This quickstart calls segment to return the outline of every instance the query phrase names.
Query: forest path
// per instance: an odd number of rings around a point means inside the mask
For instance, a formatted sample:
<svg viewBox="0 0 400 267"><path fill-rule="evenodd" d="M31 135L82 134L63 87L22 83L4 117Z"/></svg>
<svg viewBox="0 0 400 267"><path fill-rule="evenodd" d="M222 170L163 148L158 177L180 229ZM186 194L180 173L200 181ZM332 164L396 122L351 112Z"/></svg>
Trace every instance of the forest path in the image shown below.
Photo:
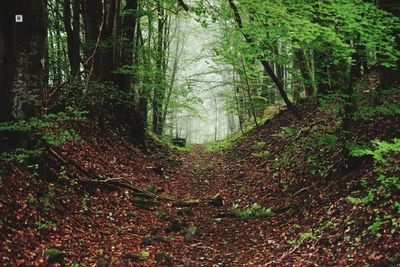
<svg viewBox="0 0 400 267"><path fill-rule="evenodd" d="M182 255L182 259L189 259L192 266L258 266L277 258L274 245L279 238L279 233L273 230L272 223L276 218L269 218L250 220L242 220L232 216L230 209L236 200L235 192L249 186L236 175L240 167L222 154L207 152L203 146L197 145L190 152L181 154L183 165L176 171L180 178L176 180L182 186L174 185L177 191L173 193L177 199L198 199L205 200L218 193L222 195L226 202L224 206L218 207L205 203L191 208L194 215L185 219L189 227L197 227L200 234L193 236L186 234L184 242L177 246L171 247L169 251L174 255ZM289 249L277 246L280 251Z"/></svg>

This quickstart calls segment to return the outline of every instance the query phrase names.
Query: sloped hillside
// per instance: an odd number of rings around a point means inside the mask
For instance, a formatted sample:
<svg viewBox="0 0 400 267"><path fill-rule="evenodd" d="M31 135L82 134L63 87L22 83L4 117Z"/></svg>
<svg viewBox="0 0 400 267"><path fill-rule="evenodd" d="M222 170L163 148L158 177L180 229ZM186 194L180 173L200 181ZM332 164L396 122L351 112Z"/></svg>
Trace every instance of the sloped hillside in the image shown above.
<svg viewBox="0 0 400 267"><path fill-rule="evenodd" d="M70 124L64 127L74 128L83 139L47 149L45 155L48 177L39 177L39 170L34 166L24 166L13 163L2 163L0 211L0 245L1 263L24 266L66 265L71 266L153 266L157 265L202 266L244 265L249 266L282 265L307 266L316 265L397 265L400 259L398 248L400 244L398 209L399 198L398 179L399 154L387 148L381 154L391 165L378 162L370 156L357 157L347 160L344 140L339 138L341 129L340 122L328 102L323 109L315 99L297 105L302 116L300 120L284 109L259 128L252 131L230 149L223 151L207 152L203 146L196 146L189 152L177 152L158 145L145 152L133 146L117 132L109 130L98 132L83 124ZM400 135L400 117L379 111L369 118L360 120L354 127L353 141L390 140ZM399 103L397 94L390 103ZM392 178L382 179L382 174Z"/></svg>
<svg viewBox="0 0 400 267"><path fill-rule="evenodd" d="M280 223L275 226L281 234L280 246L287 249L269 263L340 265L361 265L369 263L373 265L394 265L400 261L400 255L397 248L400 240L398 232L399 219L398 215L399 193L398 181L400 156L398 152L387 151L391 158L387 164L379 164L370 156L357 157L347 160L345 143L340 137L341 128L340 123L332 109L322 109L315 99L298 105L303 118L298 119L285 110L248 135L245 139L235 146L228 156L234 161L237 168L232 175L236 180L232 181L232 187L226 190L226 194L235 194L243 206L256 202L271 208L278 213ZM365 145L376 139L389 141L400 136L400 116L376 114L355 124L352 140ZM386 188L378 177L386 175L394 182ZM398 103L399 95L390 98L390 103ZM382 173L376 170L383 167Z"/></svg>

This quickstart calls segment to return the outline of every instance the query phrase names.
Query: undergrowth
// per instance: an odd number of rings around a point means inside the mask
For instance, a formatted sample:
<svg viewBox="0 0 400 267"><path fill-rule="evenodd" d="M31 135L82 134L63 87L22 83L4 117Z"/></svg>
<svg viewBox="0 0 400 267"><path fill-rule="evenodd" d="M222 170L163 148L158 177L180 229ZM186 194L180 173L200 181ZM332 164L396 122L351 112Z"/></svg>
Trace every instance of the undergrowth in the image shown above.
<svg viewBox="0 0 400 267"><path fill-rule="evenodd" d="M268 217L272 217L276 215L272 210L261 205L257 203L253 203L253 204L243 209L240 209L238 204L233 204L231 211L235 214L235 216L241 219L255 219Z"/></svg>
<svg viewBox="0 0 400 267"><path fill-rule="evenodd" d="M356 157L362 157L369 156L373 158L374 162L374 180L369 182L367 179L360 180L362 189L355 192L347 197L348 201L353 204L359 206L364 209L373 211L373 222L368 225L368 230L375 234L379 232L382 226L386 225L390 226L390 232L393 234L399 230L400 226L400 201L397 196L400 196L400 139L396 138L390 142L377 140L373 140L369 146L351 146L351 154Z"/></svg>
<svg viewBox="0 0 400 267"><path fill-rule="evenodd" d="M30 160L38 158L47 146L57 146L69 141L81 141L79 135L72 129L63 129L62 124L66 122L77 121L82 121L86 120L86 112L78 111L68 107L65 112L45 115L40 118L32 118L28 120L22 120L11 122L0 123L0 130L2 141L6 143L18 136L20 146L9 149L3 147L4 151L0 153L0 160L8 162L15 161L24 166L27 166L29 170L32 166L37 168L37 164L28 165Z"/></svg>
<svg viewBox="0 0 400 267"><path fill-rule="evenodd" d="M291 128L283 127L275 136L285 142L286 147L280 155L274 155L264 149L262 142L255 143L252 149L257 149L258 153L253 155L272 158L276 171L275 175L280 178L282 170L290 170L298 173L307 173L320 178L334 177L330 176L339 168L343 168L350 157L363 158L359 162L367 162L368 157L374 162L372 171L358 177L344 185L349 191L345 197L334 203L327 208L342 209L347 206L340 201L344 199L346 204L352 206L351 213L343 212L326 218L320 222L318 226L310 231L301 233L294 239L289 242L295 249L308 241L318 242L318 240L331 237L335 238L333 233L339 233L344 227L346 230L344 240L348 250L355 250L362 245L362 240L372 240L382 237L387 237L399 234L400 226L400 138L395 138L391 140L377 139L357 143L353 140L370 138L371 134L364 132L359 132L355 136L343 134L341 123L344 99L337 95L324 98L322 106L328 114L312 126ZM362 104L353 115L356 130L359 123L365 123L376 126L375 118L389 118L400 114L400 104L396 101L399 89L384 92L377 105L375 93L371 93L368 100L360 97L356 100ZM286 184L282 190L288 189L293 184ZM389 259L389 261L399 263L399 259ZM383 131L383 135L391 134ZM294 178L291 183L297 183ZM348 151L348 158L344 157ZM351 136L350 140L345 138ZM373 134L371 138L376 138Z"/></svg>

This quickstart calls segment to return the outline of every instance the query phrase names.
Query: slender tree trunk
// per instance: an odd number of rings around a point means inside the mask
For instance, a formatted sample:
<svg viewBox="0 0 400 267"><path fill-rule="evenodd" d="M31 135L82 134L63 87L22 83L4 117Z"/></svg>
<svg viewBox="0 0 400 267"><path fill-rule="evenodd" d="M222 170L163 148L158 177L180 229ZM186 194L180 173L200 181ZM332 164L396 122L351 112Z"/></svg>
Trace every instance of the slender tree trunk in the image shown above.
<svg viewBox="0 0 400 267"><path fill-rule="evenodd" d="M246 68L242 57L241 56L241 61L243 72L244 79L246 84L246 89L247 95L249 99L250 105L250 112L253 119L257 128L259 127L255 111L254 106L254 105L251 93L251 88L249 80L247 76Z"/></svg>
<svg viewBox="0 0 400 267"><path fill-rule="evenodd" d="M61 84L62 80L62 74L63 54L61 35L62 37L61 32L62 30L60 21L56 18L54 27L55 31L55 35L54 36L55 40L56 55L57 59L55 63L57 63L56 64L52 66L55 70L55 85L58 86ZM56 17L60 12L60 7L58 2L56 1L54 4L54 16Z"/></svg>
<svg viewBox="0 0 400 267"><path fill-rule="evenodd" d="M176 46L175 49L175 57L172 70L171 79L168 90L166 95L165 104L163 110L163 115L162 119L161 124L164 125L167 117L168 109L171 97L173 92L173 88L175 84L176 77L178 70L178 66L183 49L184 45L182 43L181 45L182 39L180 35L177 40ZM179 22L177 22L175 30L175 34L177 31L179 26Z"/></svg>
<svg viewBox="0 0 400 267"><path fill-rule="evenodd" d="M233 84L234 96L236 105L236 109L238 117L239 125L241 132L244 133L243 126L244 119L243 119L241 106L241 102L240 102L238 94L239 94L239 88L236 84L236 80L235 69L233 71Z"/></svg>
<svg viewBox="0 0 400 267"><path fill-rule="evenodd" d="M161 135L163 131L162 118L163 104L165 96L165 84L164 59L164 38L167 38L164 36L165 18L165 12L163 8L160 0L157 3L158 24L157 33L157 45L156 49L157 53L156 58L156 64L157 70L155 79L157 82L154 89L153 102L153 114L152 118L153 124L153 132L157 134L157 135Z"/></svg>
<svg viewBox="0 0 400 267"><path fill-rule="evenodd" d="M139 145L143 145L146 134L147 125L148 109L148 101L149 95L148 90L144 89L138 89L138 99L135 111L132 117L131 126L131 136L134 141ZM151 44L152 28L152 19L149 15L148 20L149 29L148 31L149 37L146 44L142 34L140 19L137 22L137 30L136 47L143 47L148 46L147 49L144 49L143 56L144 67L147 68L150 66L150 59L147 51L146 50L150 51ZM143 79L143 83L148 85L150 79L148 70L144 75ZM138 51L139 50L135 49L135 55L134 59L138 59Z"/></svg>
<svg viewBox="0 0 400 267"><path fill-rule="evenodd" d="M354 88L361 76L362 58L363 48L359 44L360 40L358 35L355 41L356 45L355 46L356 51L352 58L354 62L350 68L350 72L348 78L348 82L347 86L343 86L343 92L346 96L343 112L343 118L342 129L345 137L345 141L347 142L352 140L353 132L355 125L354 117L354 113L356 110L356 104L354 96ZM346 147L345 151L345 155L347 159L348 166L350 169L354 168L357 161L354 157L350 155L350 151Z"/></svg>
<svg viewBox="0 0 400 267"><path fill-rule="evenodd" d="M214 141L217 141L218 137L218 126L219 114L218 103L217 98L214 92L212 90L211 92L213 99L215 111L215 115L214 130Z"/></svg>

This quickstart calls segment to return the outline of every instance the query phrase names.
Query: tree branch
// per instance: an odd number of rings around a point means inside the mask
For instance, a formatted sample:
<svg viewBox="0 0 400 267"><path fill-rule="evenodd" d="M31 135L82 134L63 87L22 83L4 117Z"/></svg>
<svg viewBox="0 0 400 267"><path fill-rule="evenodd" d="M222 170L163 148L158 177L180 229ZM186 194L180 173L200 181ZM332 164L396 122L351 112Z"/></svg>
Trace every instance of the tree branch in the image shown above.
<svg viewBox="0 0 400 267"><path fill-rule="evenodd" d="M182 0L178 0L178 2L183 8L186 12L189 12L189 8L187 4Z"/></svg>

